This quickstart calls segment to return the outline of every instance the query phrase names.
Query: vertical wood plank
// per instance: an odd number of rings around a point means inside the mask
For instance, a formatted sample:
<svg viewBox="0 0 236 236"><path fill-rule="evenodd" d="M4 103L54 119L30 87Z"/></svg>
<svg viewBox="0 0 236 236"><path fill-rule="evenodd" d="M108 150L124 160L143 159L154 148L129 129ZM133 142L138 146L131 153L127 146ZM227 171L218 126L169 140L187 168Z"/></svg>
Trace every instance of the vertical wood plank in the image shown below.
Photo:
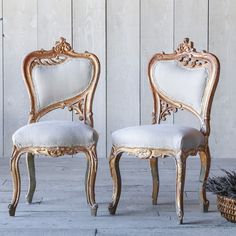
<svg viewBox="0 0 236 236"><path fill-rule="evenodd" d="M3 91L3 72L2 68L3 58L3 41L2 37L3 33L2 22L3 24L2 11L2 0L0 2L0 36L0 157L4 156L3 155Z"/></svg>
<svg viewBox="0 0 236 236"><path fill-rule="evenodd" d="M29 111L29 99L22 77L22 70L21 72L22 61L25 55L37 47L37 0L30 0L32 1L24 0L19 1L11 0L3 0L3 6L4 12L3 16L4 20L3 24L5 37L4 38L4 122L4 155L9 156L12 149L12 142L11 137L16 129L27 123Z"/></svg>
<svg viewBox="0 0 236 236"><path fill-rule="evenodd" d="M148 79L148 64L151 58L155 53L163 51L167 52L172 52L173 46L173 0L161 1L163 0L145 0L141 2L141 124L151 124L152 119L153 101ZM169 116L168 122L172 122L172 120Z"/></svg>
<svg viewBox="0 0 236 236"><path fill-rule="evenodd" d="M70 43L72 42L71 35L71 1L65 0L39 0L38 3L38 49L44 48L45 49L50 49L54 46L55 42L59 40L60 37L64 37ZM67 109L64 110L61 109L51 112L40 120L54 120L59 119L68 120L72 120L72 113L67 111L69 110Z"/></svg>
<svg viewBox="0 0 236 236"><path fill-rule="evenodd" d="M76 0L73 4L73 40L74 48L78 51L82 52L87 51L91 52L97 55L100 61L101 65L101 72L100 77L97 88L95 93L93 110L94 116L94 128L98 131L99 135L98 148L97 146L98 153L98 157L106 157L106 74L105 76L106 68L106 54L105 23L105 9L106 7L105 0L92 0L88 1L80 0Z"/></svg>
<svg viewBox="0 0 236 236"><path fill-rule="evenodd" d="M208 45L207 46L208 38L208 1L204 0L194 1L196 0L175 0L175 16L174 49L182 42L184 38L188 37L192 41L195 43L194 46L199 51L206 50ZM174 123L183 124L183 125L192 126L199 128L199 122L197 118L193 115L185 111L178 111L174 116ZM184 87L183 90L184 93Z"/></svg>
<svg viewBox="0 0 236 236"><path fill-rule="evenodd" d="M236 122L236 107L235 103L236 99L235 86L235 68L236 60L235 56L236 46L236 1L232 0L227 0L223 1L210 1L209 16L209 50L218 56L221 64L221 69L220 80L218 85L213 103L211 122L212 132L210 140L210 144L213 148L211 150L213 156L224 158L234 156L236 152L235 138Z"/></svg>
<svg viewBox="0 0 236 236"><path fill-rule="evenodd" d="M139 0L128 1L124 0L117 1L115 0L109 0L107 3L107 129L108 149L108 153L110 152L111 144L111 133L117 129L129 126L137 125L140 123L139 116L140 97L139 90L140 79L139 76L139 51L140 47L139 32Z"/></svg>

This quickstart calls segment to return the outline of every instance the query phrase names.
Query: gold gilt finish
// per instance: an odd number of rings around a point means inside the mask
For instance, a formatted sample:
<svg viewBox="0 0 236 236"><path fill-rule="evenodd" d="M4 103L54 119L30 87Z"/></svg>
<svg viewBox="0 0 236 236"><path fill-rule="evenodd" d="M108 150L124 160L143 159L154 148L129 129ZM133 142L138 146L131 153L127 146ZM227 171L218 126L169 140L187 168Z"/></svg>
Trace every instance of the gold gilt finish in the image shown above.
<svg viewBox="0 0 236 236"><path fill-rule="evenodd" d="M100 74L100 64L98 58L93 54L88 52L82 53L75 53L69 43L62 37L51 50L47 51L45 50L35 51L27 55L23 63L23 75L28 91L31 103L29 118L29 123L37 122L42 116L55 109L67 107L70 112L74 110L80 120L84 122L84 123L93 127L93 120L92 105L94 94ZM51 66L60 64L71 58L81 58L88 59L91 63L93 67L93 75L89 85L84 91L77 95L66 100L56 102L48 106L41 109L37 107L37 98L32 79L32 70L36 65ZM29 188L26 197L27 201L31 204L36 186L34 156L36 154L46 155L52 157L58 157L64 155L72 155L81 152L85 153L88 162L85 183L85 189L88 203L91 209L91 214L95 216L96 215L98 206L95 201L95 194L94 192L97 169L97 163L96 144L86 147L82 146L70 147L29 147L19 148L14 145L11 161L11 170L13 181L13 194L11 203L9 206L9 214L14 217L20 194L21 182L18 164L21 155L25 153L27 154L26 159L29 177Z"/></svg>
<svg viewBox="0 0 236 236"><path fill-rule="evenodd" d="M148 73L150 85L154 100L154 107L152 115L152 123L154 124L159 123L172 113L178 111L179 109L188 111L194 114L200 121L200 130L205 137L205 144L197 149L188 150L188 151L181 150L165 149L145 148L113 146L110 155L110 169L113 182L113 194L112 201L109 206L109 210L111 214L115 214L121 192L121 178L119 168L119 161L123 153L138 157L142 159L149 159L151 172L153 181L152 202L155 206L157 203L159 187L158 158L174 157L176 165L176 211L179 223L182 223L184 214L183 205L183 195L185 179L186 165L186 160L189 155L196 156L199 152L201 163L199 196L202 206L204 212L208 211L209 203L206 197L206 192L204 184L208 177L210 168L211 159L208 144L208 138L210 134L210 114L212 102L219 77L220 66L217 58L212 54L204 52L197 52L192 43L189 39L185 39L179 46L174 53L170 54L160 53L155 54L149 63ZM203 67L207 68L209 75L208 81L202 101L201 111L199 112L192 107L181 102L172 100L156 87L153 76L153 71L155 63L164 60L176 60L184 67L192 68L199 67Z"/></svg>

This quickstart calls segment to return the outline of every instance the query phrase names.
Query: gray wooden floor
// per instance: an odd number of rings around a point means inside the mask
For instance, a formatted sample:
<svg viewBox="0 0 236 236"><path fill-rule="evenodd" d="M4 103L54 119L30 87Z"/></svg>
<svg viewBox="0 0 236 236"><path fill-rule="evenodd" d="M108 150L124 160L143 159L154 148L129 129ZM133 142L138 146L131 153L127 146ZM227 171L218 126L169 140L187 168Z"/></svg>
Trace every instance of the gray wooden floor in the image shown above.
<svg viewBox="0 0 236 236"><path fill-rule="evenodd" d="M198 158L189 158L188 160L185 190L185 216L183 225L178 225L175 213L175 169L174 162L171 158L160 160L159 164L160 172L160 179L161 183L159 197L159 203L156 207L151 205L151 179L148 160L139 160L131 157L121 159L121 170L123 185L121 198L116 216L110 216L107 210L107 206L112 194L112 186L107 159L99 159L99 167L96 188L96 199L99 206L97 217L91 217L89 208L86 203L84 188L84 177L86 165L85 159L81 157L52 159L44 157L36 158L37 172L37 189L33 204L29 205L25 203L24 197L27 189L27 179L24 158L21 159L22 193L15 217L9 217L7 208L8 204L11 199L12 187L11 178L7 159L0 158L0 236L7 235L22 235L26 236L31 235L35 236L42 235L136 235L189 235L222 235L226 236L236 235L236 224L229 223L218 213L215 204L216 200L214 195L208 194L211 204L209 213L202 213L199 208L198 197L198 185L199 163ZM220 168L231 169L236 169L236 159L213 159L211 174L220 174Z"/></svg>

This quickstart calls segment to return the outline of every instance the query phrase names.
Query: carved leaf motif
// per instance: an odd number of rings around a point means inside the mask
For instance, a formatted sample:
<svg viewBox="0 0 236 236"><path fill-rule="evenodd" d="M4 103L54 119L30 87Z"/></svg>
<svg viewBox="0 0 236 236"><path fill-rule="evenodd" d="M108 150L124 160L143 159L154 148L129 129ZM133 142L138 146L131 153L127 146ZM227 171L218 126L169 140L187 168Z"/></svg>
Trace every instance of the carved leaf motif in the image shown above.
<svg viewBox="0 0 236 236"><path fill-rule="evenodd" d="M75 112L75 114L77 114L79 118L79 120L83 121L84 119L84 109L85 99L83 98L76 103L69 106L68 105L68 110L70 111L74 110Z"/></svg>
<svg viewBox="0 0 236 236"><path fill-rule="evenodd" d="M41 148L34 151L35 154L39 154L48 155L54 157L56 157L64 155L72 155L77 153L81 151L81 147L58 147L56 148Z"/></svg>
<svg viewBox="0 0 236 236"><path fill-rule="evenodd" d="M41 65L48 66L60 64L66 61L67 59L67 57L63 56L55 56L57 57L47 58L35 58L33 62L33 68L36 65Z"/></svg>
<svg viewBox="0 0 236 236"><path fill-rule="evenodd" d="M200 67L204 66L203 65L208 63L208 61L204 60L202 60L198 59L194 57L193 58L191 54L187 55L186 55L179 58L179 61L183 66L191 68Z"/></svg>
<svg viewBox="0 0 236 236"><path fill-rule="evenodd" d="M171 115L171 113L176 113L178 110L179 109L169 104L163 100L160 101L161 109L160 116L160 120L164 121L166 120L166 116Z"/></svg>
<svg viewBox="0 0 236 236"><path fill-rule="evenodd" d="M190 52L196 52L196 49L194 48L194 44L193 42L188 39L190 38L185 38L183 42L179 45L175 52L177 53Z"/></svg>
<svg viewBox="0 0 236 236"><path fill-rule="evenodd" d="M73 51L71 45L68 43L67 43L65 38L61 37L60 39L61 40L56 42L56 46L54 48L53 46L53 51L55 51L57 53L64 53L69 51Z"/></svg>

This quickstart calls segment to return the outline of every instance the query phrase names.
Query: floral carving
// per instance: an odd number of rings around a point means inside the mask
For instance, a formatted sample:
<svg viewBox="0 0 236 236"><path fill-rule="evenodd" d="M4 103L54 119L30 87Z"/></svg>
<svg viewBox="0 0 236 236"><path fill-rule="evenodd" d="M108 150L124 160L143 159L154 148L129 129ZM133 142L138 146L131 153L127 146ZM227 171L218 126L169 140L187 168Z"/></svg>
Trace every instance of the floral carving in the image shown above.
<svg viewBox="0 0 236 236"><path fill-rule="evenodd" d="M74 110L75 112L75 114L77 114L79 118L79 120L83 121L84 119L84 109L85 99L83 98L81 99L76 103L69 106L68 105L68 110L70 111Z"/></svg>
<svg viewBox="0 0 236 236"><path fill-rule="evenodd" d="M184 66L187 67L192 68L197 67L201 67L207 64L209 62L206 60L202 60L192 56L190 53L189 55L181 56L178 61Z"/></svg>
<svg viewBox="0 0 236 236"><path fill-rule="evenodd" d="M69 51L73 51L71 45L68 43L67 43L65 38L61 37L60 40L61 41L57 41L55 47L53 47L53 51L55 51L57 53L64 53Z"/></svg>
<svg viewBox="0 0 236 236"><path fill-rule="evenodd" d="M38 148L34 150L34 153L37 154L47 155L53 157L58 157L64 155L73 155L79 152L81 152L81 147L56 147L54 148Z"/></svg>
<svg viewBox="0 0 236 236"><path fill-rule="evenodd" d="M162 100L160 102L161 109L160 114L160 120L164 121L166 120L166 116L171 115L171 113L176 113L178 110L178 108L177 108L172 105L167 103L166 101Z"/></svg>
<svg viewBox="0 0 236 236"><path fill-rule="evenodd" d="M57 55L56 57L48 58L35 58L33 62L32 67L34 67L36 65L41 65L48 66L60 64L66 61L67 59L67 57L63 56L61 56Z"/></svg>
<svg viewBox="0 0 236 236"><path fill-rule="evenodd" d="M194 48L194 44L193 42L188 39L190 38L185 38L183 42L179 45L175 52L177 53L190 52L196 52L196 49Z"/></svg>

